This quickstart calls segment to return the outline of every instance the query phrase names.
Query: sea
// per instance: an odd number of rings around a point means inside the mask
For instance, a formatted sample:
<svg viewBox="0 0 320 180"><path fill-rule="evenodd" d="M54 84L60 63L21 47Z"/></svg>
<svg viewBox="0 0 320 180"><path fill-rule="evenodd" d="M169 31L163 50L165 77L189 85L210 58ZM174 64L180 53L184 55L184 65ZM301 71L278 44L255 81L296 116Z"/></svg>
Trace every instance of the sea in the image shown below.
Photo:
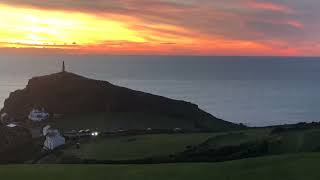
<svg viewBox="0 0 320 180"><path fill-rule="evenodd" d="M180 56L113 56L89 55L11 55L0 55L0 107L3 107L3 103L12 91L24 88L31 77L49 74L61 71L62 61L65 61L67 71L79 74L90 78L108 81L114 84L171 98L195 103L202 109L221 119L250 126L264 126L296 123L301 122L320 122L320 58L312 57L226 57Z"/></svg>

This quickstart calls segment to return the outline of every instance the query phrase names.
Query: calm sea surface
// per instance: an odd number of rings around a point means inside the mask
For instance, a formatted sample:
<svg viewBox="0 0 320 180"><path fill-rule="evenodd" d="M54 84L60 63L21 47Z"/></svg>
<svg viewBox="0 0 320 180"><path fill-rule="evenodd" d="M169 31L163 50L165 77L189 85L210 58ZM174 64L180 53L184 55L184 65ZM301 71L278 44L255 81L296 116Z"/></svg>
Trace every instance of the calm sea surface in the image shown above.
<svg viewBox="0 0 320 180"><path fill-rule="evenodd" d="M222 119L238 123L242 123L252 126L259 126L303 122L320 121L320 58L288 58L266 57L180 57L136 56L29 56L0 55L0 108L11 91L23 88L30 77L48 74L60 71L62 58L66 62L67 70L76 73L95 79L105 80L115 84L172 98L189 101L197 104L203 109Z"/></svg>

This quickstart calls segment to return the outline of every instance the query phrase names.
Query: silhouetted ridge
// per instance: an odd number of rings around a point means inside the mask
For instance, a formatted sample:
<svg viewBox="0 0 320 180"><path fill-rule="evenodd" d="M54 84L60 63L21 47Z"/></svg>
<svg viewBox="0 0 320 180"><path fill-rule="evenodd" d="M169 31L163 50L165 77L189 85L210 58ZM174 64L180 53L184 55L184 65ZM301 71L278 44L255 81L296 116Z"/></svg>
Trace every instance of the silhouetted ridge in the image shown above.
<svg viewBox="0 0 320 180"><path fill-rule="evenodd" d="M198 106L188 102L175 100L151 94L133 90L127 88L116 86L105 81L94 80L75 74L68 72L62 72L38 77L30 79L25 89L16 91L10 94L9 98L5 100L4 107L1 111L7 113L11 116L18 119L25 118L33 107L44 107L49 113L65 114L70 115L74 114L91 113L106 112L115 113L128 112L152 114L154 116L162 116L183 119L188 123L193 122L194 128L203 129L209 129L213 130L238 128L238 125L218 119L198 108Z"/></svg>

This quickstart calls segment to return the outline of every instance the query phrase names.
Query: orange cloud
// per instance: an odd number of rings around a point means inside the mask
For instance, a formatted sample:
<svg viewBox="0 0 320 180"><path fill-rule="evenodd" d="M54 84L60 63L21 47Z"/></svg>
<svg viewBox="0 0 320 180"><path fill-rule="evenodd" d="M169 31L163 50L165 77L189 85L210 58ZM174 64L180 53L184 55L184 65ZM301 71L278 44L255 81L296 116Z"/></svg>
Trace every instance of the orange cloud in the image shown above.
<svg viewBox="0 0 320 180"><path fill-rule="evenodd" d="M249 6L253 8L259 9L272 11L286 13L290 13L288 14L295 12L292 9L284 5L268 2L261 2L253 1L249 1Z"/></svg>

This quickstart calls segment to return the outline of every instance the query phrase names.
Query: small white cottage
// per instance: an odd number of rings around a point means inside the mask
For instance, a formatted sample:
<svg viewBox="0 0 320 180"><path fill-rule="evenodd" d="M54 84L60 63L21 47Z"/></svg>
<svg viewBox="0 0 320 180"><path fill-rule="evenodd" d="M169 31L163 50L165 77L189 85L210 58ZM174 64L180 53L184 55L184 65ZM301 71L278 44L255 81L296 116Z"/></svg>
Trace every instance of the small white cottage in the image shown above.
<svg viewBox="0 0 320 180"><path fill-rule="evenodd" d="M52 150L60 146L65 144L65 138L61 136L58 130L56 129L51 129L50 126L45 126L43 129L43 134L46 138L44 144L44 149L51 150Z"/></svg>
<svg viewBox="0 0 320 180"><path fill-rule="evenodd" d="M43 127L42 132L43 132L43 136L46 136L48 133L51 127L50 125L45 125L47 126Z"/></svg>
<svg viewBox="0 0 320 180"><path fill-rule="evenodd" d="M42 110L34 109L29 113L28 119L33 120L31 121L39 122L45 120L49 118L49 113L48 113L43 109L45 108L40 109Z"/></svg>

